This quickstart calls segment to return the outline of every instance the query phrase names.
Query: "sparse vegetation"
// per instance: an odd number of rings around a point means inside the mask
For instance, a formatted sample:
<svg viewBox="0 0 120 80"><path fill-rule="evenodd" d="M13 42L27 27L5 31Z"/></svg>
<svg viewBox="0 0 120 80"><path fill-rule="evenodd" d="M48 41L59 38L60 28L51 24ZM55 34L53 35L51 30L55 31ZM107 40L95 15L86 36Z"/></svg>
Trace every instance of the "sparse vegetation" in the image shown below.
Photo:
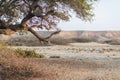
<svg viewBox="0 0 120 80"><path fill-rule="evenodd" d="M45 56L43 54L39 54L34 51L36 50L24 50L20 48L14 50L17 55L18 53L18 57L19 55L25 58L29 58L34 57L39 58L43 58Z"/></svg>
<svg viewBox="0 0 120 80"><path fill-rule="evenodd" d="M84 42L82 43L89 42L96 42L96 40L95 39L87 38L74 38L73 41L76 42Z"/></svg>
<svg viewBox="0 0 120 80"><path fill-rule="evenodd" d="M8 49L6 45L4 43L0 43L0 80L28 80L28 78L32 77L34 74L34 69L31 63L26 61L26 62L21 59L23 58L18 57L20 58L17 57L15 52L12 50Z"/></svg>
<svg viewBox="0 0 120 80"><path fill-rule="evenodd" d="M6 41L6 45L7 44L11 46L40 46L41 45L38 39L32 35L28 35L26 36L18 36L17 38L17 36L13 38L10 38L10 39Z"/></svg>
<svg viewBox="0 0 120 80"><path fill-rule="evenodd" d="M73 42L72 39L67 39L59 38L55 38L51 40L52 45L53 44L60 45L67 45L72 42Z"/></svg>
<svg viewBox="0 0 120 80"><path fill-rule="evenodd" d="M118 40L107 40L109 41L104 41L104 43L105 43L113 45L120 45L120 41Z"/></svg>
<svg viewBox="0 0 120 80"><path fill-rule="evenodd" d="M68 39L58 38L54 38L56 39L52 39L51 41L53 44L62 45L68 45L70 43L74 43L79 42L80 43L93 42L98 42L94 39L88 38L72 38Z"/></svg>
<svg viewBox="0 0 120 80"><path fill-rule="evenodd" d="M40 75L39 74L36 69L38 68L36 68L36 64L32 63L34 62L31 62L29 58L27 59L20 57L22 56L27 57L43 57L43 55L37 55L35 51L31 50L33 51L26 50L18 49L15 51L8 48L7 49L7 45L3 42L0 42L0 80L28 80L36 76L36 75ZM20 56L18 56L19 54Z"/></svg>
<svg viewBox="0 0 120 80"><path fill-rule="evenodd" d="M29 37L31 36L28 37L31 39L28 40L27 41L25 36L20 36L22 37L17 37L17 39L15 38L11 38L11 39L7 41L7 44L11 46L39 46L43 45L38 42L40 41L36 39L38 38L33 38L33 36ZM88 38L71 38L67 39L63 38L52 38L51 41L52 44L61 45L68 45L70 43L81 42L79 43L84 42L82 43L89 42L98 42L94 39ZM31 42L32 42L32 43L31 44Z"/></svg>
<svg viewBox="0 0 120 80"><path fill-rule="evenodd" d="M105 80L109 78L109 80L114 80L112 79L120 80L119 75L115 75L118 74L119 74L119 60L118 58L120 50L118 46L114 46L95 43L84 43L86 44L80 43L73 43L69 45L65 46L66 45L62 46L51 46L35 47L28 47L27 49L27 53L31 53L31 54L30 54L26 56L26 50L23 50L27 47L22 47L22 48L18 46L16 47L10 47L14 49L18 47L22 49L15 49L18 50L20 52L24 53L26 57L24 59L23 54L21 55L18 53L16 56L16 52L13 50L8 49L7 46L4 46L5 43L3 42L0 47L0 80L71 80L69 79L78 80L86 80L91 79L96 80L100 79ZM50 52L51 56L48 55L49 58L42 58L44 59L38 58L30 58L32 54L32 57L33 57L34 51L32 51L30 50L30 49L40 51L46 53L46 54ZM70 56L70 58L69 59L65 59L61 58L63 57L62 55L64 55L65 57ZM72 52L73 54L77 59L73 59L73 58L71 54ZM52 55L58 53L56 54L63 53L59 55ZM98 75L96 78L94 74ZM106 74L109 74L109 76L106 76ZM64 40L61 40L61 42L63 41L64 43ZM80 54L80 59L79 56L79 52ZM69 38L68 40L65 41L69 41ZM31 51L32 52L29 52L29 50ZM73 40L71 39L70 39L71 41ZM105 59L104 57L105 54ZM112 58L113 56L113 60ZM97 72L96 70L97 68Z"/></svg>

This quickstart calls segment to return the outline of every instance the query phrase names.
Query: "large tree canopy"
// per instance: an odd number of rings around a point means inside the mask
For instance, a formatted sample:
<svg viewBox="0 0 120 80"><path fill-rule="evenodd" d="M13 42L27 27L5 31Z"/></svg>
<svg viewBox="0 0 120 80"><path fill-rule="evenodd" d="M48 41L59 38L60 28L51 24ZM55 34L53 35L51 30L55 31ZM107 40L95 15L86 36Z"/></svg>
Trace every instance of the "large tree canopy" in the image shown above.
<svg viewBox="0 0 120 80"><path fill-rule="evenodd" d="M0 0L0 34L11 34L18 31L23 30L27 30L33 33L39 40L44 41L48 41L49 38L55 34L59 33L60 31L57 27L57 25L60 20L67 21L70 19L71 15L70 16L70 11L74 11L76 14L76 16L83 20L88 21L86 20L91 20L92 16L94 15L92 11L93 7L92 4L97 0ZM41 36L32 29L35 27L40 29L44 29L48 30L52 29L56 29L57 31L52 34L51 35L47 37L43 37Z"/></svg>

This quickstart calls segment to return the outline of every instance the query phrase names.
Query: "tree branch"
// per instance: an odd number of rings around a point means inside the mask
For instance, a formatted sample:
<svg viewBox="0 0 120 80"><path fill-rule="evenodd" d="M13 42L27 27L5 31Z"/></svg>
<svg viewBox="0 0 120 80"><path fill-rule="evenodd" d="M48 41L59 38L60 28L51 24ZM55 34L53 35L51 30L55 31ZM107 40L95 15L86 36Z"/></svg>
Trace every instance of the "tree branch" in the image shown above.
<svg viewBox="0 0 120 80"><path fill-rule="evenodd" d="M21 27L26 30L28 29L28 27L26 23L27 21L33 17L35 16L31 13L28 13L21 22L22 27L21 25Z"/></svg>
<svg viewBox="0 0 120 80"><path fill-rule="evenodd" d="M56 31L51 34L47 37L44 39L49 39L55 35L60 33L61 31L62 30L57 30L59 31Z"/></svg>
<svg viewBox="0 0 120 80"><path fill-rule="evenodd" d="M48 42L49 40L52 36L61 32L61 30L59 30L51 34L47 37L43 37L40 35L35 31L31 28L29 28L29 30L27 31L29 31L34 35L41 41L43 41Z"/></svg>
<svg viewBox="0 0 120 80"><path fill-rule="evenodd" d="M0 20L0 29L7 29L7 27L11 24L13 19L12 18L7 21L7 22Z"/></svg>
<svg viewBox="0 0 120 80"><path fill-rule="evenodd" d="M29 28L28 31L29 31L41 41L43 41L47 42L49 40L47 40L43 37L41 36L35 31L31 28Z"/></svg>

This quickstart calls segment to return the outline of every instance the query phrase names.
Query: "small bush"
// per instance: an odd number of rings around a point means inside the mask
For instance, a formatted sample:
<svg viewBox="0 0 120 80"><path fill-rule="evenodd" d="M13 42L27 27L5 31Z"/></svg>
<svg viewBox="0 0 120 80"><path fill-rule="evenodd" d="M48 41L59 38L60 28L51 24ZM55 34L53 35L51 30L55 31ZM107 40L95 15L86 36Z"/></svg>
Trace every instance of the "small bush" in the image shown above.
<svg viewBox="0 0 120 80"><path fill-rule="evenodd" d="M14 39L14 37L9 39L9 40L6 41L7 44L11 46L41 46L41 44L38 39L33 36L20 36L16 37ZM31 44L31 42L32 42L32 43Z"/></svg>
<svg viewBox="0 0 120 80"><path fill-rule="evenodd" d="M116 40L107 40L109 41L105 41L103 42L109 44L114 45L120 45L120 41Z"/></svg>
<svg viewBox="0 0 120 80"><path fill-rule="evenodd" d="M0 44L0 80L28 80L29 78L33 78L31 77L35 75L34 74L36 75L35 69L33 65L35 65L28 60L25 61L23 58L19 57L17 57L15 52L12 50L7 48L7 47L3 42L1 43Z"/></svg>
<svg viewBox="0 0 120 80"><path fill-rule="evenodd" d="M25 58L29 58L33 57L42 58L44 57L44 55L36 53L35 50L24 50L20 48L14 50L17 55L20 56L24 57Z"/></svg>
<svg viewBox="0 0 120 80"><path fill-rule="evenodd" d="M82 43L89 42L96 42L96 40L95 39L87 38L74 38L73 41L78 42L84 42Z"/></svg>

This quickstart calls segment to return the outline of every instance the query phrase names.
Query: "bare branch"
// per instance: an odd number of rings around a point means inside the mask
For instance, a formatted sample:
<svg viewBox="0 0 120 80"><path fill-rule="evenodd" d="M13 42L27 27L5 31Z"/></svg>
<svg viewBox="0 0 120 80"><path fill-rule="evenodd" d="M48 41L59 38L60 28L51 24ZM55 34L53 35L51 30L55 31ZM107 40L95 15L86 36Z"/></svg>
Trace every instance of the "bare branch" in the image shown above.
<svg viewBox="0 0 120 80"><path fill-rule="evenodd" d="M60 33L61 31L62 30L57 30L59 31L56 31L51 34L49 34L51 35L47 37L44 39L49 39L55 35Z"/></svg>
<svg viewBox="0 0 120 80"><path fill-rule="evenodd" d="M31 28L29 28L28 31L29 31L33 34L41 41L43 41L47 42L48 40L41 36L35 31Z"/></svg>
<svg viewBox="0 0 120 80"><path fill-rule="evenodd" d="M41 41L43 41L48 42L51 37L61 32L61 30L56 31L51 34L47 37L43 37L31 28L29 28L29 31L33 34Z"/></svg>
<svg viewBox="0 0 120 80"><path fill-rule="evenodd" d="M22 19L21 24L24 29L28 29L28 27L26 23L27 21L33 17L35 16L31 13L29 13L29 14L25 16L23 20Z"/></svg>

